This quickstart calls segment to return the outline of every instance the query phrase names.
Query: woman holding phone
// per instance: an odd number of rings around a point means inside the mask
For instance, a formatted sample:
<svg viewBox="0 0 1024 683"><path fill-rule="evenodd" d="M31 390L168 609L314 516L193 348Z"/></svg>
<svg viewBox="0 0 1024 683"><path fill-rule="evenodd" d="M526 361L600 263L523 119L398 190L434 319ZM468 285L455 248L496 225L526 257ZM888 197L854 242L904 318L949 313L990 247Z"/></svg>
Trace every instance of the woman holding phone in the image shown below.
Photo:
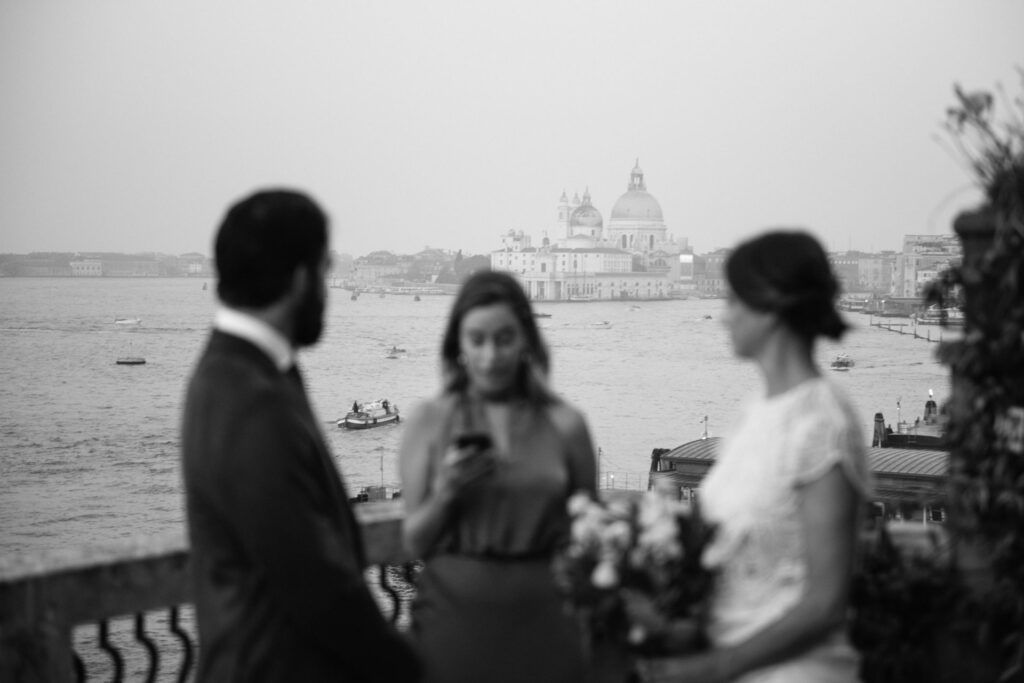
<svg viewBox="0 0 1024 683"><path fill-rule="evenodd" d="M509 683L579 681L585 676L580 643L573 622L563 612L551 572L551 559L568 534L567 499L578 490L596 493L596 461L588 428L581 413L554 394L547 385L549 358L528 300L515 279L505 272L482 271L466 280L454 302L442 344L444 387L440 395L418 407L406 425L399 453L405 514L404 540L412 555L425 559L413 613L412 635L418 645L428 683L495 681Z"/></svg>

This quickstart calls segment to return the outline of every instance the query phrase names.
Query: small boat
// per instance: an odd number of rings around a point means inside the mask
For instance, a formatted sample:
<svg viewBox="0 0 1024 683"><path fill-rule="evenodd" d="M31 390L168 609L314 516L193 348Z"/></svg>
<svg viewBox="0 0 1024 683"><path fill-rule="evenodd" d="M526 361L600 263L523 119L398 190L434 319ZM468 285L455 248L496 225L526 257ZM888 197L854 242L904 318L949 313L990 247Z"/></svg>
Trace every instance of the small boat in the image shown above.
<svg viewBox="0 0 1024 683"><path fill-rule="evenodd" d="M337 426L341 428L358 430L372 428L400 422L400 414L397 406L384 399L380 400L353 404L353 410L349 411L345 416L337 421Z"/></svg>
<svg viewBox="0 0 1024 683"><path fill-rule="evenodd" d="M137 318L122 318L118 317L114 319L114 324L128 326L133 326L141 324L141 319Z"/></svg>
<svg viewBox="0 0 1024 683"><path fill-rule="evenodd" d="M836 356L830 364L830 368L834 371L844 372L850 370L855 364L853 360L847 354L843 353Z"/></svg>
<svg viewBox="0 0 1024 683"><path fill-rule="evenodd" d="M145 357L136 355L132 351L132 346L129 342L127 353L118 357L115 362L118 365L142 365L146 363Z"/></svg>
<svg viewBox="0 0 1024 683"><path fill-rule="evenodd" d="M932 305L925 310L913 316L912 316L918 324L929 325L940 325L950 327L956 327L963 326L964 322L963 312L957 308L942 308Z"/></svg>
<svg viewBox="0 0 1024 683"><path fill-rule="evenodd" d="M533 317L538 319L543 318L548 318L552 317L552 314L548 313L538 312L534 312Z"/></svg>
<svg viewBox="0 0 1024 683"><path fill-rule="evenodd" d="M417 294L416 296L415 294L413 300L417 302L420 301L421 301L421 299L420 295Z"/></svg>
<svg viewBox="0 0 1024 683"><path fill-rule="evenodd" d="M606 320L604 321L590 323L590 328L605 329L609 329L612 327L612 323Z"/></svg>
<svg viewBox="0 0 1024 683"><path fill-rule="evenodd" d="M365 486L360 488L358 494L350 498L351 503L378 502L401 498L401 489L387 486Z"/></svg>

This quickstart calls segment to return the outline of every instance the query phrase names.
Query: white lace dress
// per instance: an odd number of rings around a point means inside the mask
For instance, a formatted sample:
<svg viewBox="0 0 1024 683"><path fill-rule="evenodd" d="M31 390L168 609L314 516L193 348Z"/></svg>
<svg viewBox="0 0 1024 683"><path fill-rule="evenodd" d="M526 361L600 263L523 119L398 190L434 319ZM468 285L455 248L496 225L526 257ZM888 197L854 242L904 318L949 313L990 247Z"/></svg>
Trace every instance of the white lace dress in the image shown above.
<svg viewBox="0 0 1024 683"><path fill-rule="evenodd" d="M859 418L845 397L828 381L817 377L775 397L758 399L749 405L701 488L702 509L709 520L719 526L715 539L704 555L703 564L719 571L712 602L710 636L715 645L725 646L741 642L778 619L797 603L804 591L806 575L804 537L798 513L799 486L817 480L838 465L860 495L868 496L870 476ZM835 683L858 680L858 657L841 628L826 636L817 646L786 662L753 672L740 680L744 682Z"/></svg>

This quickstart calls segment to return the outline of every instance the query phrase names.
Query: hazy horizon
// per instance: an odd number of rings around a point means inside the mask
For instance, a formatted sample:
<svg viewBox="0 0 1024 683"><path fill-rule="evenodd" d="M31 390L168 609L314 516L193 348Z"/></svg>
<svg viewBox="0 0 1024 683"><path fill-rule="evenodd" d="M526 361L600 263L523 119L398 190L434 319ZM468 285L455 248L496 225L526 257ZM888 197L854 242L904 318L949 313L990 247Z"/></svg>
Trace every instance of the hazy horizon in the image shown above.
<svg viewBox="0 0 1024 683"><path fill-rule="evenodd" d="M949 234L952 216L980 200L971 178L936 139L957 82L969 91L1003 84L1012 95L1021 93L1014 67L1024 65L1019 36L1024 20L1024 3L1011 0L806 1L638 2L393 3L252 1L140 3L123 0L9 0L0 9L0 252L210 253L213 231L229 203L259 187L286 186L310 191L333 218L332 249L357 256L380 250L412 254L428 246L482 255L500 246L500 235L513 228L538 238L554 224L560 194L589 191L606 224L638 157L650 193L659 201L669 232L703 254L775 225L807 226L832 250L898 251L903 234Z"/></svg>

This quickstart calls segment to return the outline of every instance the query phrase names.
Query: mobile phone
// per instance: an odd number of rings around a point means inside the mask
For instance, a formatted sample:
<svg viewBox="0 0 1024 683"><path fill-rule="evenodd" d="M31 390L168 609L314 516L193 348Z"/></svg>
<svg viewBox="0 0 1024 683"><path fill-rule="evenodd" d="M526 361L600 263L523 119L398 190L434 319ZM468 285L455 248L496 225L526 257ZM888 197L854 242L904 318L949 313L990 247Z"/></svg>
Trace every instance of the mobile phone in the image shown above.
<svg viewBox="0 0 1024 683"><path fill-rule="evenodd" d="M454 441L456 447L460 449L471 447L475 447L482 450L488 448L492 445L492 439L488 434L481 432L473 432L457 435Z"/></svg>

